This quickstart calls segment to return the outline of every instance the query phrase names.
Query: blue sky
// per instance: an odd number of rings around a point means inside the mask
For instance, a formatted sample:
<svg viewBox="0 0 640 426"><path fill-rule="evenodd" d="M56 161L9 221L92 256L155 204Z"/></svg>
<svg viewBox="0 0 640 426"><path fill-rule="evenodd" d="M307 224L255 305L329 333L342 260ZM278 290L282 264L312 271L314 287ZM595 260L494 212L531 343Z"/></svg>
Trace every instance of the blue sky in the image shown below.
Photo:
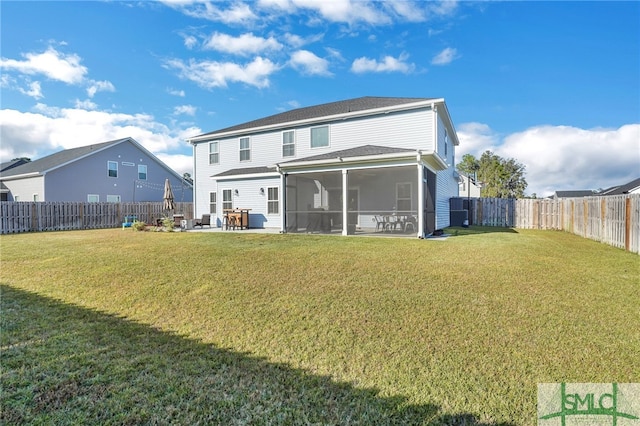
<svg viewBox="0 0 640 426"><path fill-rule="evenodd" d="M640 177L640 2L550 2L432 1L274 0L222 2L175 0L158 2L92 1L41 2L1 1L0 89L1 161L23 156L35 159L63 149L131 136L180 173L191 171L192 151L185 138L295 108L363 96L444 97L461 140L456 158L468 152L478 156L486 149L527 165L528 194L547 195L555 190L604 188Z"/></svg>

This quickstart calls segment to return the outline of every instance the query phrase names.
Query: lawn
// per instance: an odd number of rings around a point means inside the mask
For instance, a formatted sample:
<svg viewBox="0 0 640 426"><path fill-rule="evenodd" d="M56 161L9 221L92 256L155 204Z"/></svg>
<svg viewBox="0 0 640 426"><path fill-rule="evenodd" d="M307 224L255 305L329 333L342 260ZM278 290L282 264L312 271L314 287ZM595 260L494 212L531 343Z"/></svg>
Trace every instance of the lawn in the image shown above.
<svg viewBox="0 0 640 426"><path fill-rule="evenodd" d="M640 382L640 256L562 232L474 228L448 230L454 236L438 240L299 235L252 234L239 231L222 233L156 233L117 229L0 236L1 333L1 424L288 424L410 424L535 425L537 384L545 382Z"/></svg>

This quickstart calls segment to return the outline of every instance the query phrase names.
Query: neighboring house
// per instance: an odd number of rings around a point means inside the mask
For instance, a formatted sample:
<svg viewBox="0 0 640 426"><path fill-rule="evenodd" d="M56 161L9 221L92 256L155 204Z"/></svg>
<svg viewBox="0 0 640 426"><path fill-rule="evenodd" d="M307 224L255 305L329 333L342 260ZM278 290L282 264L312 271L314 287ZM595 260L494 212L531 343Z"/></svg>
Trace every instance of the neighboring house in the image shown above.
<svg viewBox="0 0 640 426"><path fill-rule="evenodd" d="M556 191L552 196L548 197L554 199L563 198L578 198L599 195L596 191L592 190L567 190L563 191Z"/></svg>
<svg viewBox="0 0 640 426"><path fill-rule="evenodd" d="M69 149L23 164L0 173L0 184L6 191L7 201L53 201L76 202L159 202L163 200L165 179L170 179L176 201L192 202L193 196L192 185L184 181L181 176L166 165L132 138L126 138L82 147Z"/></svg>
<svg viewBox="0 0 640 426"><path fill-rule="evenodd" d="M640 193L640 178L639 178L632 181L622 185L609 188L602 191L597 194L603 196L614 195L635 194Z"/></svg>
<svg viewBox="0 0 640 426"><path fill-rule="evenodd" d="M396 217L414 221L409 229L420 237L449 225L449 198L458 196L458 182L455 170L455 147L459 144L456 132L443 99L363 97L293 110L193 137L188 140L193 145L194 159L195 217L209 212L216 217L218 226L222 225L225 209L249 209L249 226L278 228L283 232L339 232L344 235L380 229L379 219Z"/></svg>
<svg viewBox="0 0 640 426"><path fill-rule="evenodd" d="M459 192L459 197L466 198L479 198L481 195L481 187L480 182L476 182L473 178L466 175L460 174L459 179L459 183L460 187Z"/></svg>

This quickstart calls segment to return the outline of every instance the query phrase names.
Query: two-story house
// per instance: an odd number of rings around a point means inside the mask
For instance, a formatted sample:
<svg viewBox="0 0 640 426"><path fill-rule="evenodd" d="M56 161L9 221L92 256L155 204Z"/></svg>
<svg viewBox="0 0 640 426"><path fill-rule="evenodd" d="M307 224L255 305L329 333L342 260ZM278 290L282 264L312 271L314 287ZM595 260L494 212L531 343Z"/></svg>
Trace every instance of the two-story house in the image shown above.
<svg viewBox="0 0 640 426"><path fill-rule="evenodd" d="M422 238L435 230L449 226L449 198L458 196L458 176L454 169L455 149L459 142L444 99L414 98L363 97L293 110L193 137L188 141L193 145L194 161L194 211L196 216L209 212L222 226L226 211L233 209L249 210L249 227L277 227L283 232L333 232L345 235L370 232L405 232Z"/></svg>
<svg viewBox="0 0 640 426"><path fill-rule="evenodd" d="M96 202L159 202L163 200L165 179L169 179L177 202L193 202L193 186L131 137L111 141L64 150L2 171L0 177L4 197L8 201Z"/></svg>

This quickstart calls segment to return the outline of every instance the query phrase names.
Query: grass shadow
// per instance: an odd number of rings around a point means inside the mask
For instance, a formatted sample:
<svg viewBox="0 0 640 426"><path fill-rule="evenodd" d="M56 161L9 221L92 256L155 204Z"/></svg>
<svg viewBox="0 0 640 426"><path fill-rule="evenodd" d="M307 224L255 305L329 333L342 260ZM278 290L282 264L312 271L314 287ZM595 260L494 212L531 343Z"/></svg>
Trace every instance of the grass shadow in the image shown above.
<svg viewBox="0 0 640 426"><path fill-rule="evenodd" d="M2 383L0 424L114 424L123 425L156 424L218 424L222 425L255 424L296 425L300 424L451 425L483 425L471 414L451 415L441 413L439 407L429 404L419 405L409 404L403 396L382 397L376 389L362 389L282 364L202 343L111 315L68 304L7 286L0 286Z"/></svg>
<svg viewBox="0 0 640 426"><path fill-rule="evenodd" d="M464 236L485 234L494 233L518 233L517 229L505 227L478 226L470 226L468 227L449 227L444 230L444 233L451 237L458 236Z"/></svg>

